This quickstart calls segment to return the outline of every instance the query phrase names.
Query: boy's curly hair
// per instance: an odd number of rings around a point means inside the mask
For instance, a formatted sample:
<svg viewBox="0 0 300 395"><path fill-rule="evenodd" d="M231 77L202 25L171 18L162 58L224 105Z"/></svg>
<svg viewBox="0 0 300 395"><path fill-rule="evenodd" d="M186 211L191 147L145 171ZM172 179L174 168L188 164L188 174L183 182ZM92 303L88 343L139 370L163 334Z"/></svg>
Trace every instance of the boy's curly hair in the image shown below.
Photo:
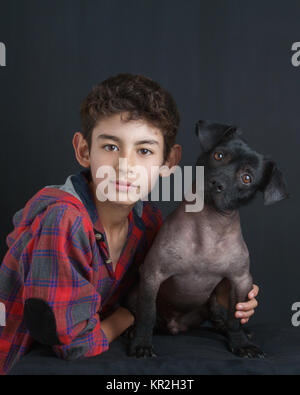
<svg viewBox="0 0 300 395"><path fill-rule="evenodd" d="M153 126L161 130L164 137L164 162L167 158L171 148L174 144L180 121L180 118L176 103L170 94L157 83L151 79L142 75L124 74L120 74L111 77L96 85L93 88L81 105L80 110L83 136L86 140L90 150L91 144L92 131L100 119L118 113L127 113L127 117L122 116L122 120L126 121L135 120L144 120Z"/></svg>

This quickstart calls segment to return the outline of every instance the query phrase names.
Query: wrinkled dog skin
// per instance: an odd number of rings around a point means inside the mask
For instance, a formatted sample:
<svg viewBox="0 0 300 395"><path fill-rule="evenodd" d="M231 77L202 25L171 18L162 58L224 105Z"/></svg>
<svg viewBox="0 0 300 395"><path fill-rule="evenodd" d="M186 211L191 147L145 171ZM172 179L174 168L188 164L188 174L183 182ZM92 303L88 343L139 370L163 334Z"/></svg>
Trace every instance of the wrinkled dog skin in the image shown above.
<svg viewBox="0 0 300 395"><path fill-rule="evenodd" d="M235 354L242 357L263 358L264 354L249 338L243 329L239 319L235 318L235 307L238 302L246 301L253 283L249 268L249 253L241 232L239 212L239 207L249 203L260 190L263 194L264 204L269 205L288 197L284 178L274 161L256 152L248 146L237 127L202 121L196 123L196 134L200 142L201 153L195 165L204 166L204 209L199 212L185 212L185 206L187 202L183 200L177 209L170 214L159 231L139 271L140 277L137 300L131 295L131 309L136 311L136 319L128 349L128 356L156 356L152 343L153 326L160 324L170 333L175 334L181 331L200 326L205 319L210 319L215 328L226 335L229 349ZM230 287L227 317L225 317L216 297L216 287L223 281L229 281Z"/></svg>

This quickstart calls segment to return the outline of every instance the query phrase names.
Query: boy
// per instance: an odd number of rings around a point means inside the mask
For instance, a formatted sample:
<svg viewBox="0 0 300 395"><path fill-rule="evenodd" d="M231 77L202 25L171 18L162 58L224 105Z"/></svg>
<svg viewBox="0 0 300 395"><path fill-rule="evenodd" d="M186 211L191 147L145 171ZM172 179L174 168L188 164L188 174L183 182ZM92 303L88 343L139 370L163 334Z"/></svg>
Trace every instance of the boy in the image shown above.
<svg viewBox="0 0 300 395"><path fill-rule="evenodd" d="M127 191L137 190L147 196L156 179L164 173L151 173L151 167L165 165L171 168L179 163L182 149L175 141L179 123L179 114L175 103L170 94L149 78L139 75L121 74L106 80L94 87L81 106L82 132L74 133L73 142L76 158L84 170L75 175L69 176L63 185L46 186L35 194L13 217L14 229L6 238L8 249L0 268L0 300L6 307L6 326L0 328L0 371L5 374L17 360L27 351L34 340L52 347L57 356L69 360L85 356L93 356L108 350L109 343L131 326L134 320L133 315L119 304L137 278L138 270L162 222L161 211L151 202L129 199ZM110 180L116 193L115 199L99 200L99 184L105 179L97 173L104 165L116 170L116 180ZM259 288L254 287L250 301L242 305L244 310L243 323L247 321L257 304L255 297ZM149 182L137 182L134 172L135 166L142 166L147 173ZM224 303L228 291L225 284L220 289L220 300ZM126 165L118 159L126 159Z"/></svg>

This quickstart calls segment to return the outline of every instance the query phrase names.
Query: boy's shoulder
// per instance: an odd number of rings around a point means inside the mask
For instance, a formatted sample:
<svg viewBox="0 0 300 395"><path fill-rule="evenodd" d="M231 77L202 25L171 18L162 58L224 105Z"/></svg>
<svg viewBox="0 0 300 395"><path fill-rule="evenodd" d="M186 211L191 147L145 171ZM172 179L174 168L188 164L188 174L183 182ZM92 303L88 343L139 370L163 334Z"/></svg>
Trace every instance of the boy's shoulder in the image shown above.
<svg viewBox="0 0 300 395"><path fill-rule="evenodd" d="M162 223L163 219L162 217L162 213L158 206L159 205L155 202L146 201L142 201L143 207L142 218L145 224L149 226L160 227Z"/></svg>
<svg viewBox="0 0 300 395"><path fill-rule="evenodd" d="M35 222L40 222L47 216L52 216L54 219L53 212L59 212L63 215L71 218L79 215L83 217L87 216L84 204L76 197L68 192L55 186L45 186L35 193L26 203L24 207L16 212L13 216L13 226L23 228L31 225Z"/></svg>
<svg viewBox="0 0 300 395"><path fill-rule="evenodd" d="M93 229L90 223L83 203L74 196L67 192L58 188L50 188L47 186L37 192L26 202L25 206L14 214L12 220L14 228L7 236L6 242L9 249L18 239L26 241L40 234L42 228L47 228L42 232L50 234L58 234L58 229L61 236L64 230L67 235L75 224L82 224L86 232Z"/></svg>
<svg viewBox="0 0 300 395"><path fill-rule="evenodd" d="M139 201L143 204L143 213L151 213L161 215L161 210L160 210L157 202L149 201L141 201L143 200Z"/></svg>
<svg viewBox="0 0 300 395"><path fill-rule="evenodd" d="M46 186L41 189L27 202L26 206L29 206L32 213L33 206L36 209L33 211L43 210L44 208L49 209L60 207L66 210L71 213L80 213L85 214L85 207L82 201L75 195L71 193L67 190L62 187L66 184L61 185Z"/></svg>

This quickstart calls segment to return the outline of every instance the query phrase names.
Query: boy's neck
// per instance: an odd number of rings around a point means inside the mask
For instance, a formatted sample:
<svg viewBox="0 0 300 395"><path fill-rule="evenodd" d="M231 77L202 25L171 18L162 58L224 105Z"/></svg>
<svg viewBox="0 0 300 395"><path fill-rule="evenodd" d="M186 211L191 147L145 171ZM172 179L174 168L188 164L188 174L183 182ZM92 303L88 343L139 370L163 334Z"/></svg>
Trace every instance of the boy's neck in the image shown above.
<svg viewBox="0 0 300 395"><path fill-rule="evenodd" d="M96 206L97 213L101 223L106 233L114 233L120 231L126 227L128 223L128 216L130 212L133 208L135 203L128 205L123 205L116 202L112 202L108 200L102 202L97 199L96 193L96 189L93 182L89 182L89 187L92 193L94 202Z"/></svg>

